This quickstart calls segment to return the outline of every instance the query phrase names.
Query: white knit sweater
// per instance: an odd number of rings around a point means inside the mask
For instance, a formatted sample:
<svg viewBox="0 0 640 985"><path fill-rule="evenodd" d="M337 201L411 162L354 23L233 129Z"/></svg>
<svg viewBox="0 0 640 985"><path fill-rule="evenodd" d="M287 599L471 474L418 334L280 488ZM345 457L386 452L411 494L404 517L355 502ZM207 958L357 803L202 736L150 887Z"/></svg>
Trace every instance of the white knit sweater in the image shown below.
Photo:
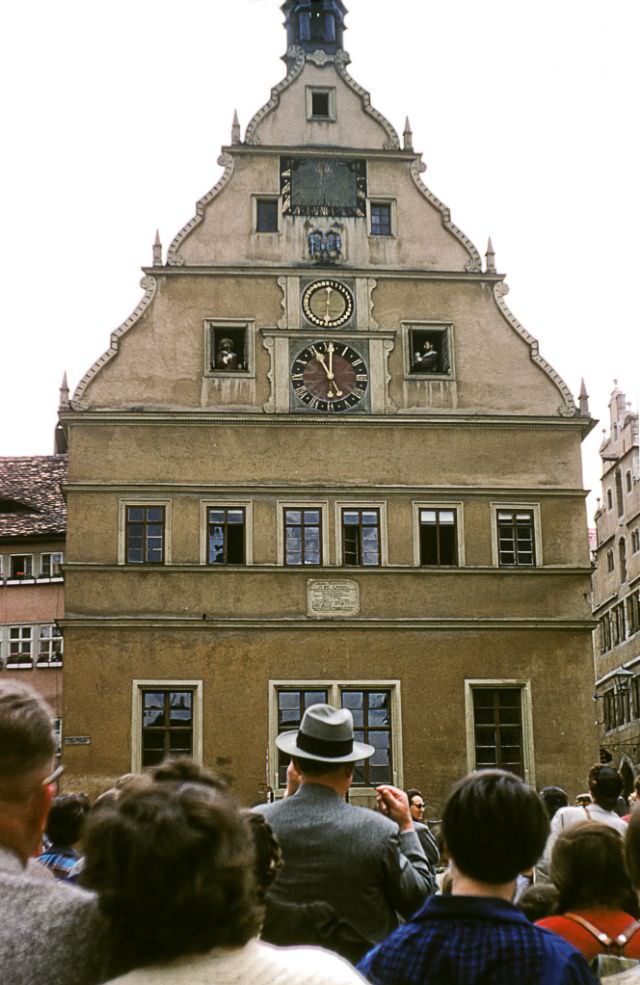
<svg viewBox="0 0 640 985"><path fill-rule="evenodd" d="M330 952L314 947L277 947L253 938L244 947L231 949L219 948L202 955L192 955L167 964L137 969L112 981L109 985L360 985L364 980L347 961Z"/></svg>

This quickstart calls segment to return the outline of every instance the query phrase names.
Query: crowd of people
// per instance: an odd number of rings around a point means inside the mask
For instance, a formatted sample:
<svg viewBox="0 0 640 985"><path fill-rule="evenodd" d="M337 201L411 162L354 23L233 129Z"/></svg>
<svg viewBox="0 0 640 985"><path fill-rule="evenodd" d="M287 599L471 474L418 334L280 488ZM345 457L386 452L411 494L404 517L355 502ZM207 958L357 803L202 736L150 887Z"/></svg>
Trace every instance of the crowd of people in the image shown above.
<svg viewBox="0 0 640 985"><path fill-rule="evenodd" d="M286 796L242 810L224 781L189 759L170 759L142 774L127 774L92 804L83 794L56 794L55 746L48 707L31 687L0 681L0 897L4 902L0 939L0 979L8 985L236 985L356 985L481 985L585 985L598 981L640 985L640 813L621 798L622 782L615 768L598 763L589 774L589 798L571 807L562 788L550 787L538 793L513 774L497 769L477 771L455 783L445 804L438 839L424 819L425 800L420 790L379 786L376 811L354 806L347 801L355 764L373 755L373 747L354 739L351 712L319 704L307 709L299 729L278 736L277 745L290 759Z"/></svg>

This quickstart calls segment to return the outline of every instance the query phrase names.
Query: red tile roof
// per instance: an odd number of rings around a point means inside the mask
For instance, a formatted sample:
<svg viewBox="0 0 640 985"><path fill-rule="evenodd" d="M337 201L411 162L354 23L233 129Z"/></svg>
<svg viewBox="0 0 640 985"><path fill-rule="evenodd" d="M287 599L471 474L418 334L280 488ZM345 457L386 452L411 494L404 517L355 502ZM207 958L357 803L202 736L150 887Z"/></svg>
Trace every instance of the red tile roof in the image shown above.
<svg viewBox="0 0 640 985"><path fill-rule="evenodd" d="M64 536L66 529L66 506L62 493L61 485L66 481L68 458L66 454L52 456L0 457L0 540L16 537L31 537Z"/></svg>

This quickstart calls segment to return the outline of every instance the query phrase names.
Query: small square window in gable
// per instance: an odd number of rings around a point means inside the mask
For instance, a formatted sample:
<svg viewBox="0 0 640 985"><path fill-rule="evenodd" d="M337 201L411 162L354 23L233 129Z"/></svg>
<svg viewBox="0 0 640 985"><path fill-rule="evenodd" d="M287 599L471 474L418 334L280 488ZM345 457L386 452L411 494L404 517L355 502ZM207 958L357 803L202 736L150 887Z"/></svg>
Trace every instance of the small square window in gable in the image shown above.
<svg viewBox="0 0 640 985"><path fill-rule="evenodd" d="M307 87L306 92L306 111L308 119L316 121L326 121L333 122L336 118L336 103L335 88L331 87Z"/></svg>

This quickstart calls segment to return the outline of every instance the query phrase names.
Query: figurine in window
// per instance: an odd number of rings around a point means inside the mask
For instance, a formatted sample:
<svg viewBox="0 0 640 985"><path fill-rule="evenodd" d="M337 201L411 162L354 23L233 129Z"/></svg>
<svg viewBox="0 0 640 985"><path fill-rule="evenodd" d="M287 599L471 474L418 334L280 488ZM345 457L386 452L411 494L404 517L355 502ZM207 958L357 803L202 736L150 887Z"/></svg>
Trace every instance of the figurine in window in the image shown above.
<svg viewBox="0 0 640 985"><path fill-rule="evenodd" d="M228 338L222 338L219 343L215 361L215 368L219 370L228 371L235 371L240 368L237 354L234 349L234 343L232 339Z"/></svg>
<svg viewBox="0 0 640 985"><path fill-rule="evenodd" d="M416 351L414 355L413 367L415 371L429 373L437 372L439 353L428 339L423 343L422 352Z"/></svg>

